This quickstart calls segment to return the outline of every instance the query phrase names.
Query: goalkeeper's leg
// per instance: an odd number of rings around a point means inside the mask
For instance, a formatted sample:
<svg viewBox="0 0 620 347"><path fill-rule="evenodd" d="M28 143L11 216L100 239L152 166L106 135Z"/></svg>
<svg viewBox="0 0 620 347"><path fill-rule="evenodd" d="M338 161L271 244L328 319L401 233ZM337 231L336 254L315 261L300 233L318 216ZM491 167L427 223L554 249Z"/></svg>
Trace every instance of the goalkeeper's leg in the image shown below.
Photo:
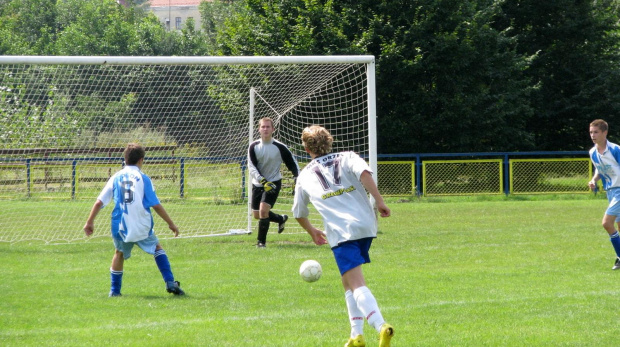
<svg viewBox="0 0 620 347"><path fill-rule="evenodd" d="M269 211L269 217L268 217L270 222L278 223L282 223L285 222L284 217L284 215L277 214L271 211Z"/></svg>
<svg viewBox="0 0 620 347"><path fill-rule="evenodd" d="M260 247L265 247L267 234L269 229L269 219L267 218L261 218L259 221L258 225L258 229L257 246Z"/></svg>

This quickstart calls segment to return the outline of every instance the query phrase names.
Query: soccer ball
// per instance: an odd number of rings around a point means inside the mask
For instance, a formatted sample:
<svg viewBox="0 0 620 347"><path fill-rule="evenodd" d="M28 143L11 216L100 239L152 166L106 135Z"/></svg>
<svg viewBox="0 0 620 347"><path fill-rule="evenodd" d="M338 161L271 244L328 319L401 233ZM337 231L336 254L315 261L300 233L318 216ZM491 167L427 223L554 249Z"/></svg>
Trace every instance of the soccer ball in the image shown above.
<svg viewBox="0 0 620 347"><path fill-rule="evenodd" d="M303 280L307 282L314 282L321 278L322 270L321 266L317 261L313 260L306 260L301 264L299 272Z"/></svg>

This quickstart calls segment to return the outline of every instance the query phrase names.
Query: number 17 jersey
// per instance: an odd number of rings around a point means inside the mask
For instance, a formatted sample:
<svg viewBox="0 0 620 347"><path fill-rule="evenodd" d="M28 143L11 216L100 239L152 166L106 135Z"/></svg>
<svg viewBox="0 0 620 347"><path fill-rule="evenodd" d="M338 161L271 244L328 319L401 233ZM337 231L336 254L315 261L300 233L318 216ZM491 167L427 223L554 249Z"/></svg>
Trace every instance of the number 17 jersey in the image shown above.
<svg viewBox="0 0 620 347"><path fill-rule="evenodd" d="M301 172L297 181L293 210L294 218L309 217L308 203L311 202L317 211L322 217L327 239L332 248L343 242L377 236L377 222L374 210L371 204L367 193L360 181L361 174L365 171L372 172L367 164L360 156L353 152L341 152L326 155L313 159Z"/></svg>

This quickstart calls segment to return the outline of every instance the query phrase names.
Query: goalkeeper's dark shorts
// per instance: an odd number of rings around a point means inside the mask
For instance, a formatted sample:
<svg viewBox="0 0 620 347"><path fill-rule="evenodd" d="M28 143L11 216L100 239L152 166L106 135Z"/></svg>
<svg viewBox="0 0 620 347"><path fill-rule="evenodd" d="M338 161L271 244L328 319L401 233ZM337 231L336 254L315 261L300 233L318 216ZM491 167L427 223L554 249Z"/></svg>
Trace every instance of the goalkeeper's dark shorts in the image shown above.
<svg viewBox="0 0 620 347"><path fill-rule="evenodd" d="M273 208L279 195L279 193L281 188L282 180L274 181L272 182L276 185L276 189L274 191L273 189L268 192L266 192L263 186L252 186L252 198L251 207L253 211L258 211L261 203L263 202L269 204Z"/></svg>

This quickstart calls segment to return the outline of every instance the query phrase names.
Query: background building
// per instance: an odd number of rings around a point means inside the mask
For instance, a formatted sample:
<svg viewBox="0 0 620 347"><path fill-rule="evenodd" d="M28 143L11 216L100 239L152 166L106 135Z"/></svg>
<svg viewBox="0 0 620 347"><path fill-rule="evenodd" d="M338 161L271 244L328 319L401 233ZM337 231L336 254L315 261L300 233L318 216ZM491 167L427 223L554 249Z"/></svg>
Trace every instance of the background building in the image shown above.
<svg viewBox="0 0 620 347"><path fill-rule="evenodd" d="M199 4L203 1L212 1L210 0L150 0L149 2L151 11L155 14L168 30L180 30L186 23L189 18L193 18L195 23L195 28L199 30L201 29L201 20L198 8Z"/></svg>

